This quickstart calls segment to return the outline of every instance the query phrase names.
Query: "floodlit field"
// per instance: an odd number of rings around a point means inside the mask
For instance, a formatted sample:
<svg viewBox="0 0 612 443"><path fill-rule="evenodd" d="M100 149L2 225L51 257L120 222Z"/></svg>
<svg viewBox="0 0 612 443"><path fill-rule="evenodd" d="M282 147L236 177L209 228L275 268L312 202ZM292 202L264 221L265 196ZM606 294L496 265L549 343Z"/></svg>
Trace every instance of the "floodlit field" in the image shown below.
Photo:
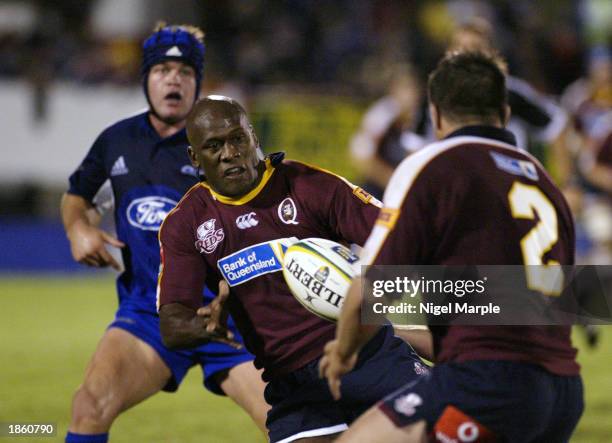
<svg viewBox="0 0 612 443"><path fill-rule="evenodd" d="M112 277L90 278L43 278L34 276L20 279L0 279L0 356L0 422L55 422L59 428L57 438L13 439L19 443L32 442L62 441L67 428L70 402L73 391L80 383L87 361L106 326L111 320L117 303ZM116 443L151 442L175 442L179 443L200 442L266 442L246 415L228 399L214 396L201 388L201 372L194 368L176 394L160 394L120 417L111 431L111 441ZM576 343L581 347L580 356L585 381L587 408L573 442L600 443L612 441L612 373L610 369L612 361L612 327L604 331L603 342L596 352L583 348L582 337L576 334ZM0 438L1 442L12 440L9 438Z"/></svg>

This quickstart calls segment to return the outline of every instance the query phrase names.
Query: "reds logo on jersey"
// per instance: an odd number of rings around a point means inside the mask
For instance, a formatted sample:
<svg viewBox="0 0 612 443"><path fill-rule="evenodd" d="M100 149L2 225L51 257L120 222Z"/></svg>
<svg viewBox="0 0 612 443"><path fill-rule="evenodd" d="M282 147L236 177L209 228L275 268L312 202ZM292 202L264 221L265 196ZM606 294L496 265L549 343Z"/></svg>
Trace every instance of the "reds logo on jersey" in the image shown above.
<svg viewBox="0 0 612 443"><path fill-rule="evenodd" d="M293 200L289 197L286 197L279 205L277 211L279 217L283 223L296 225L300 223L296 221L297 215L297 208Z"/></svg>
<svg viewBox="0 0 612 443"><path fill-rule="evenodd" d="M216 219L210 219L200 225L197 229L197 236L198 240L194 244L200 253L212 253L220 242L224 239L224 232L222 228L216 230L215 227Z"/></svg>

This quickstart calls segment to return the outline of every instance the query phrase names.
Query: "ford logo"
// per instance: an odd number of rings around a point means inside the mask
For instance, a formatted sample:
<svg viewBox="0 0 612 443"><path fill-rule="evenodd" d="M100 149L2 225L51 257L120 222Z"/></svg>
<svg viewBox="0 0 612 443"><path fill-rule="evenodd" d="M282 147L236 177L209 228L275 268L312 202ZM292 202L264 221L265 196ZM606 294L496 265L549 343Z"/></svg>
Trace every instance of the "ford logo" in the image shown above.
<svg viewBox="0 0 612 443"><path fill-rule="evenodd" d="M158 231L163 221L169 212L176 206L177 202L168 198L157 196L150 196L136 199L130 203L127 209L127 216L129 223L133 226L143 230Z"/></svg>

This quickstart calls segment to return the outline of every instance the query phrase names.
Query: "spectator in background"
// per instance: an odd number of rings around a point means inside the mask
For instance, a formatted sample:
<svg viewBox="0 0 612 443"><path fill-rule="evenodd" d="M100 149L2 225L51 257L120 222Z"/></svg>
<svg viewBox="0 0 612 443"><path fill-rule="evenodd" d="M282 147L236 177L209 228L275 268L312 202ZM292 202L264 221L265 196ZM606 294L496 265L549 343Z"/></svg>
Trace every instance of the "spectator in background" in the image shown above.
<svg viewBox="0 0 612 443"><path fill-rule="evenodd" d="M594 244L585 260L597 264L605 264L612 263L612 110L599 119L598 125L602 125L602 129L595 129L596 133L600 132L605 135L589 140L580 154L578 163L581 176L588 186L582 198L582 221L587 232Z"/></svg>
<svg viewBox="0 0 612 443"><path fill-rule="evenodd" d="M419 135L420 129L418 125L423 123L423 105L426 100L422 95L419 82L412 69L409 65L403 64L394 67L391 72L389 84L388 94L377 101L369 108L364 117L360 128L351 141L350 150L351 155L363 178L363 188L376 197L380 199L389 179L397 165L407 156L422 147L426 142L423 136Z"/></svg>
<svg viewBox="0 0 612 443"><path fill-rule="evenodd" d="M612 55L610 49L604 46L597 46L590 51L587 72L585 76L577 80L567 87L562 96L562 103L571 114L575 130L575 141L572 155L577 159L570 191L572 205L578 224L580 261L584 263L604 264L612 262L612 178L609 171L612 167L610 157L610 137L612 125Z"/></svg>
<svg viewBox="0 0 612 443"><path fill-rule="evenodd" d="M599 46L591 50L588 63L587 75L575 81L567 87L562 96L561 101L562 105L570 112L575 128L582 137L586 138L586 142L596 143L598 139L605 138L605 133L609 128L609 118L607 128L602 124L604 116L612 110L612 55L609 48Z"/></svg>

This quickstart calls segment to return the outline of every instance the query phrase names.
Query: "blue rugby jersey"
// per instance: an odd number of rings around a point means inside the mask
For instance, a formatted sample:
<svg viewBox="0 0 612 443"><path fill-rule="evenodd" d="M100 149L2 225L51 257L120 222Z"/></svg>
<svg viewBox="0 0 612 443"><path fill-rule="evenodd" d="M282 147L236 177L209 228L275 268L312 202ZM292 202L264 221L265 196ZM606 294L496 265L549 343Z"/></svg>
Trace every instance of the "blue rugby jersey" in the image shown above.
<svg viewBox="0 0 612 443"><path fill-rule="evenodd" d="M111 181L115 203L115 220L118 238L127 245L121 250L125 271L116 279L120 304L156 314L156 289L160 258L157 234L163 220L188 189L198 182L197 171L191 164L187 152L188 141L184 129L167 138L161 138L152 126L146 112L118 122L104 130L96 140L77 170L70 176L68 193L80 196L90 202L107 179Z"/></svg>

